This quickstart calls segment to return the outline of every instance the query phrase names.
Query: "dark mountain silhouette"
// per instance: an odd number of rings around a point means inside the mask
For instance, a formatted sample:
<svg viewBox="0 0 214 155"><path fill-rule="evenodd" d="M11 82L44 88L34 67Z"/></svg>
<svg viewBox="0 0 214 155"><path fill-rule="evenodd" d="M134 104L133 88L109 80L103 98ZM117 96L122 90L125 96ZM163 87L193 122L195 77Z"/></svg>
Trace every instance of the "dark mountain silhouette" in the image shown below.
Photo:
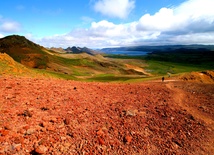
<svg viewBox="0 0 214 155"><path fill-rule="evenodd" d="M93 50L86 47L80 48L82 47L78 47L74 46L72 47L68 47L67 49L63 49L68 53L72 53L76 54L85 53L92 55L93 55L97 54L97 52Z"/></svg>

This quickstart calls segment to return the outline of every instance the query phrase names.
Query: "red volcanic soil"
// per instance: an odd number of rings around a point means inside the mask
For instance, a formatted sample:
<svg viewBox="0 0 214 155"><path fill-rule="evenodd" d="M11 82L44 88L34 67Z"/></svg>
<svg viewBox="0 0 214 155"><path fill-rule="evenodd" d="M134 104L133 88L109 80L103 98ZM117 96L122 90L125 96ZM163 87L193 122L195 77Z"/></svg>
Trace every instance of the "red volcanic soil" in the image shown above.
<svg viewBox="0 0 214 155"><path fill-rule="evenodd" d="M102 154L125 154L129 155L166 154L212 154L214 151L214 85L198 83L178 81L164 82L151 82L130 84L124 83L93 83L48 79L19 78L7 77L0 77L0 154L14 154L18 155L29 154L51 154L55 155L62 154L81 154L85 155Z"/></svg>

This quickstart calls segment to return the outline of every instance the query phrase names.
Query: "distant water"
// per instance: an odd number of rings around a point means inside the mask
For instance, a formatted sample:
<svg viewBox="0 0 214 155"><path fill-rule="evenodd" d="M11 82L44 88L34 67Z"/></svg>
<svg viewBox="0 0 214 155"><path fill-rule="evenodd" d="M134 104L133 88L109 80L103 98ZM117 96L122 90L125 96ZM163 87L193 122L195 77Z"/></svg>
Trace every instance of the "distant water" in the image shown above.
<svg viewBox="0 0 214 155"><path fill-rule="evenodd" d="M106 53L110 54L123 55L136 56L141 56L146 55L150 52L140 51L111 51L110 53L110 51Z"/></svg>

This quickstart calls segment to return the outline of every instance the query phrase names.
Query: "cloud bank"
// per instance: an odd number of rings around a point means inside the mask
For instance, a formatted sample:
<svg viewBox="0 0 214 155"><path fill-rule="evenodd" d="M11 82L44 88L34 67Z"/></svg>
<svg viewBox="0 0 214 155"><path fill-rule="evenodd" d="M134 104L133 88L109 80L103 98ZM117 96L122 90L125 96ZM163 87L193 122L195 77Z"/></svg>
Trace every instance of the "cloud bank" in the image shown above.
<svg viewBox="0 0 214 155"><path fill-rule="evenodd" d="M2 18L4 17L0 15L0 32L2 35L0 36L3 36L3 33L15 33L20 31L21 27L19 23L15 21L4 19L6 18Z"/></svg>
<svg viewBox="0 0 214 155"><path fill-rule="evenodd" d="M0 31L7 32L18 32L20 30L20 26L19 23L13 21L9 21L7 22L3 22L0 27Z"/></svg>
<svg viewBox="0 0 214 155"><path fill-rule="evenodd" d="M130 12L134 9L135 5L135 1L133 0L100 0L96 2L94 6L95 11L99 12L104 15L106 15L110 17L125 18L129 15Z"/></svg>
<svg viewBox="0 0 214 155"><path fill-rule="evenodd" d="M105 20L100 21L96 22L92 22L90 28L86 29L76 29L66 34L47 37L41 39L36 41L46 46L65 47L74 45L79 46L84 46L96 48L105 47L119 46L142 45L152 45L175 44L214 44L214 9L212 8L214 5L214 0L188 0L178 6L171 8L161 8L159 11L152 15L150 14L146 14L142 15L140 19L129 23L119 24L115 24L112 22ZM124 0L100 0L94 5L95 10L105 15L115 17L124 18L128 16L130 10L134 8L134 1ZM111 6L116 6L121 4L122 8L118 10ZM122 6L122 1L124 3ZM113 10L111 13L111 9Z"/></svg>

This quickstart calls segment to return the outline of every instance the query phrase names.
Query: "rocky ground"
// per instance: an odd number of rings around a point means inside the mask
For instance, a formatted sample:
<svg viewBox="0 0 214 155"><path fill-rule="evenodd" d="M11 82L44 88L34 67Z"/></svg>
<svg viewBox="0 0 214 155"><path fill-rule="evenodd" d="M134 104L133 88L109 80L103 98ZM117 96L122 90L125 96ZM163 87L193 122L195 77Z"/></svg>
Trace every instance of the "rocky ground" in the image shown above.
<svg viewBox="0 0 214 155"><path fill-rule="evenodd" d="M140 83L105 83L81 82L51 79L44 79L13 77L0 77L0 154L16 155L43 154L51 154L55 155L66 154L80 154L84 155L103 154L117 155L120 154L134 155L161 154L212 154L214 151L214 84L208 84L183 81L148 82Z"/></svg>

